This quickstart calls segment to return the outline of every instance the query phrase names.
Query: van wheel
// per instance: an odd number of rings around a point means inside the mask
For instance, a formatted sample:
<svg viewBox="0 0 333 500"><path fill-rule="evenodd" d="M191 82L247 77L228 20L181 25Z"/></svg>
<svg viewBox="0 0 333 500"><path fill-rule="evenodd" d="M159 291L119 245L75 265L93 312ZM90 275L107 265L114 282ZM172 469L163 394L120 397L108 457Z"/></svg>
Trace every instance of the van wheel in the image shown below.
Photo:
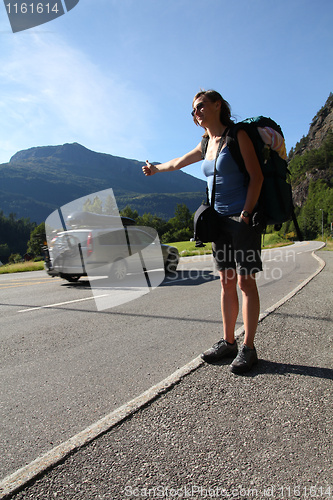
<svg viewBox="0 0 333 500"><path fill-rule="evenodd" d="M72 282L77 282L80 278L80 276L72 275L63 275L62 277L69 282L74 283Z"/></svg>
<svg viewBox="0 0 333 500"><path fill-rule="evenodd" d="M178 265L178 261L177 256L173 255L174 254L169 254L167 260L165 264L165 270L166 274L172 274L177 271L176 270Z"/></svg>
<svg viewBox="0 0 333 500"><path fill-rule="evenodd" d="M110 276L111 278L117 280L115 281L120 281L124 280L127 274L127 265L124 259L119 259L112 264L111 269Z"/></svg>

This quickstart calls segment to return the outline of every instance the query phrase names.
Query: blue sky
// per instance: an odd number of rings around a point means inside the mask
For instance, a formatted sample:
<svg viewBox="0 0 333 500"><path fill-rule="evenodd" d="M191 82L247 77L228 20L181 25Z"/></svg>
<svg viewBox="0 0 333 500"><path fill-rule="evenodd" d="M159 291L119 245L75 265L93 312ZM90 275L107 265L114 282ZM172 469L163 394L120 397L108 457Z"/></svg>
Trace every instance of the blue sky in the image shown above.
<svg viewBox="0 0 333 500"><path fill-rule="evenodd" d="M163 162L188 152L200 141L202 130L195 126L190 115L192 98L200 88L215 88L228 100L238 120L261 114L273 117L284 130L288 150L308 132L310 122L333 90L333 29L333 0L250 0L80 0L77 6L63 16L41 26L13 34L10 27L4 4L0 3L0 163L7 162L15 152L32 147L77 142L92 150L135 159ZM184 169L190 174L201 177L200 163Z"/></svg>

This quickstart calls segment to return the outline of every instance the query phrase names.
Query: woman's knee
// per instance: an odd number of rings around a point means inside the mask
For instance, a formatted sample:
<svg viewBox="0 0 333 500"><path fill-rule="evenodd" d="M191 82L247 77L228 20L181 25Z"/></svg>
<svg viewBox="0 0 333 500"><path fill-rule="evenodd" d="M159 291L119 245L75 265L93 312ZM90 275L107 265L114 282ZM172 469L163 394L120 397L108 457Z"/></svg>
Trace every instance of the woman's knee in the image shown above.
<svg viewBox="0 0 333 500"><path fill-rule="evenodd" d="M239 275L238 278L238 285L241 291L245 293L250 293L257 290L256 275L254 274L250 274L246 275Z"/></svg>
<svg viewBox="0 0 333 500"><path fill-rule="evenodd" d="M236 288L237 284L237 277L236 270L232 269L226 269L228 270L220 271L220 279L221 285L223 290L228 290Z"/></svg>

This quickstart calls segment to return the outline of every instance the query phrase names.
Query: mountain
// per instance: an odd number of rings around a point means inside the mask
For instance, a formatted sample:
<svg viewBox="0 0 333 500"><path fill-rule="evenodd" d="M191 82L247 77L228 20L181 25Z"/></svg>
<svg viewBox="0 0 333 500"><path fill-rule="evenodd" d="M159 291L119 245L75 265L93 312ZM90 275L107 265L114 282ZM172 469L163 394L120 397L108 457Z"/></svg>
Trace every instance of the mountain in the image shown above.
<svg viewBox="0 0 333 500"><path fill-rule="evenodd" d="M320 180L328 186L332 186L333 175L332 154L333 130L333 94L331 93L324 106L320 109L311 122L308 134L301 139L289 153L289 166L292 176L293 195L294 203L297 207L302 207L307 200L309 192L310 185Z"/></svg>
<svg viewBox="0 0 333 500"><path fill-rule="evenodd" d="M206 183L203 181L181 171L172 172L147 178L143 175L141 168L144 162L92 151L77 143L54 146L37 147L17 152L8 163L0 164L0 208L6 214L15 213L17 217L28 217L38 224L46 219L51 212L63 205L76 199L111 187L115 195L119 210L130 204L132 209L136 209L141 216L146 211L167 219L173 217L177 203L185 203L193 213L204 197Z"/></svg>
<svg viewBox="0 0 333 500"><path fill-rule="evenodd" d="M333 95L331 92L324 106L320 109L311 122L308 134L301 139L296 145L294 149L293 147L288 155L291 160L294 156L301 155L307 151L319 148L329 133L333 131Z"/></svg>
<svg viewBox="0 0 333 500"><path fill-rule="evenodd" d="M305 238L310 239L315 238L318 234L327 236L332 233L331 226L333 222L333 94L331 93L325 104L319 111L313 119L307 136L303 137L289 153L289 168L291 175L291 181L293 189L293 196L298 222ZM288 232L287 226L284 231Z"/></svg>

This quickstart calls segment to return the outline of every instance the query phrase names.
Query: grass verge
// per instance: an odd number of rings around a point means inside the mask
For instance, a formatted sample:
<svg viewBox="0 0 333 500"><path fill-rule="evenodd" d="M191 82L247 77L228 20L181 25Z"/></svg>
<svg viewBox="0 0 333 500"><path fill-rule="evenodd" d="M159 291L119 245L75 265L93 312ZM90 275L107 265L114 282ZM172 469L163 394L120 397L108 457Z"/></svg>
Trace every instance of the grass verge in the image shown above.
<svg viewBox="0 0 333 500"><path fill-rule="evenodd" d="M207 243L203 244L205 246L200 247L196 247L195 244L197 242L187 241L184 241L180 242L176 242L168 243L169 245L174 246L177 248L181 257L197 255L201 255L210 254L212 253L211 243Z"/></svg>
<svg viewBox="0 0 333 500"><path fill-rule="evenodd" d="M212 253L211 243L205 243L203 247L196 247L195 242L187 241L181 242L173 242L168 244L177 248L181 257L197 255L203 255ZM271 233L265 235L262 241L262 248L266 249L279 247L289 245L290 245L294 242L282 237L277 233Z"/></svg>
<svg viewBox="0 0 333 500"><path fill-rule="evenodd" d="M31 262L25 262L13 264L7 264L0 267L0 274L5 274L21 272L36 271L45 269L44 268L44 261L34 262L29 261Z"/></svg>
<svg viewBox="0 0 333 500"><path fill-rule="evenodd" d="M326 251L333 251L333 239L331 238L327 238L325 244L325 246L321 249L319 250ZM321 239L318 241L322 241Z"/></svg>

